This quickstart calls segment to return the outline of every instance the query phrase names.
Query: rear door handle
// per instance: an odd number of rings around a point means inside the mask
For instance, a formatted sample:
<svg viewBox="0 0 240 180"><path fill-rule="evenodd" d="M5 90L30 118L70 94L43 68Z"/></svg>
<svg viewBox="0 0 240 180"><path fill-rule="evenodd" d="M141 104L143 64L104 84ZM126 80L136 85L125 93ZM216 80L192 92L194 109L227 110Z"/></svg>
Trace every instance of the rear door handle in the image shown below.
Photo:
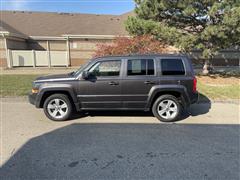
<svg viewBox="0 0 240 180"><path fill-rule="evenodd" d="M153 81L145 81L144 84L155 84L155 82Z"/></svg>
<svg viewBox="0 0 240 180"><path fill-rule="evenodd" d="M119 85L119 83L117 82L112 81L108 83L110 84L109 85L115 86L113 85Z"/></svg>

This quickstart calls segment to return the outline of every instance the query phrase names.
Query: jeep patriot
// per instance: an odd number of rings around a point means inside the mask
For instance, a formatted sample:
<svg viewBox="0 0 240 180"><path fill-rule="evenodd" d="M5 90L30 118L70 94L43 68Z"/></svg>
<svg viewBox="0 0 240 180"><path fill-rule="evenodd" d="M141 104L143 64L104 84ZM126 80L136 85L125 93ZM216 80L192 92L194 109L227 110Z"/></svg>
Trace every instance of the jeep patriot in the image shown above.
<svg viewBox="0 0 240 180"><path fill-rule="evenodd" d="M45 114L50 120L61 121L69 119L74 111L107 110L131 110L152 111L153 115L161 121L168 122L177 120L180 116L183 109L196 102L198 98L198 93L196 87L197 83L191 62L187 56L181 55L132 55L128 56L110 56L93 59L76 71L68 74L54 75L40 77L35 80L32 85L32 91L29 95L29 102L39 108L43 108Z"/></svg>

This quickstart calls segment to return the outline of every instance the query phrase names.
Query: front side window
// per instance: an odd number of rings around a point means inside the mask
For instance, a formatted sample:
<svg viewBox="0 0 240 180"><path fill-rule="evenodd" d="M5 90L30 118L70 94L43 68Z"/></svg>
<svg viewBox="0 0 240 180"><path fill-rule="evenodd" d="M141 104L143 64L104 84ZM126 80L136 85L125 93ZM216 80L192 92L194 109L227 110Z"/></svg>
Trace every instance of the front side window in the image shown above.
<svg viewBox="0 0 240 180"><path fill-rule="evenodd" d="M154 75L154 63L153 59L142 59L138 60L128 60L127 74L128 76L139 75Z"/></svg>
<svg viewBox="0 0 240 180"><path fill-rule="evenodd" d="M185 75L185 71L182 59L161 59L161 67L162 75Z"/></svg>
<svg viewBox="0 0 240 180"><path fill-rule="evenodd" d="M105 61L96 63L92 68L90 68L89 72L93 75L98 77L101 76L119 76L120 74L121 65L121 61L119 60L115 60L111 61Z"/></svg>

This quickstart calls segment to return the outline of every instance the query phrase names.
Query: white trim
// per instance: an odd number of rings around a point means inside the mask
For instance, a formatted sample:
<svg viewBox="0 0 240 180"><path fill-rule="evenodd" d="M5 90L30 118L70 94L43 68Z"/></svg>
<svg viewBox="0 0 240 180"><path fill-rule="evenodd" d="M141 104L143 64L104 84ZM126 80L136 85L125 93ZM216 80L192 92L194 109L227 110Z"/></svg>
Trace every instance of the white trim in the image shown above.
<svg viewBox="0 0 240 180"><path fill-rule="evenodd" d="M29 36L30 39L37 40L59 40L76 39L87 39L85 38L90 39L107 39L112 40L117 38L115 37L133 37L131 36L126 36L128 35L123 36L113 35L76 35L68 34L64 34L61 36Z"/></svg>
<svg viewBox="0 0 240 180"><path fill-rule="evenodd" d="M6 54L6 59L8 68L12 68L12 61L10 53L11 52L8 48L7 42L7 38L3 35L4 41L5 50Z"/></svg>
<svg viewBox="0 0 240 180"><path fill-rule="evenodd" d="M2 36L9 37L14 37L24 39L28 38L26 37L28 36L24 36L19 34L6 31L0 31L0 33Z"/></svg>
<svg viewBox="0 0 240 180"><path fill-rule="evenodd" d="M84 38L91 39L109 39L113 40L111 39L116 39L116 37L118 37L118 35L77 35L65 34L61 36L66 37L67 37L71 39L76 39L74 38L79 39L86 39ZM120 37L132 37L130 36L119 36Z"/></svg>
<svg viewBox="0 0 240 180"><path fill-rule="evenodd" d="M7 31L0 31L0 34L2 34L2 36L11 34Z"/></svg>
<svg viewBox="0 0 240 180"><path fill-rule="evenodd" d="M66 38L65 37L61 37L47 36L29 36L30 39L37 40L66 40Z"/></svg>

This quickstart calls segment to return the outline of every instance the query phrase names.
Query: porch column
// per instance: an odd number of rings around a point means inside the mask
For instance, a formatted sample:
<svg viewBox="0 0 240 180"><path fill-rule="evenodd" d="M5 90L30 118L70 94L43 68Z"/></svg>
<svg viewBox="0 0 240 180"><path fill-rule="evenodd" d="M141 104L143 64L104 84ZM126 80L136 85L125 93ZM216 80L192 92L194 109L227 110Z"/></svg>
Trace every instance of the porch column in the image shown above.
<svg viewBox="0 0 240 180"><path fill-rule="evenodd" d="M6 52L6 59L8 68L12 68L12 63L13 65L12 61L12 59L11 56L12 58L11 52L8 48L7 43L7 39L3 34L4 40L4 44Z"/></svg>

